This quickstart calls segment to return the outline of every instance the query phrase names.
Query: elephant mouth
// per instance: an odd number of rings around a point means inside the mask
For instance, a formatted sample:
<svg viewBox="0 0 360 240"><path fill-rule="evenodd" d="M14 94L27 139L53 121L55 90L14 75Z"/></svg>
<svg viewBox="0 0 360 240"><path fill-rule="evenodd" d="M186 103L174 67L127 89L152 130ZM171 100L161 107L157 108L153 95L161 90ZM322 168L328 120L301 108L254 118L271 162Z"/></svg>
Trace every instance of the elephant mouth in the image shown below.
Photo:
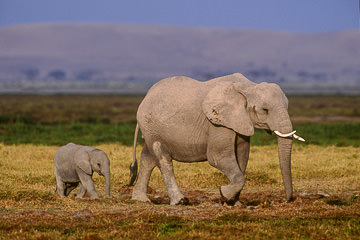
<svg viewBox="0 0 360 240"><path fill-rule="evenodd" d="M285 134L278 131L274 131L275 134L280 137L285 138L292 137L297 140L300 141L305 142L305 139L295 134L296 130L293 131L289 133L285 133Z"/></svg>
<svg viewBox="0 0 360 240"><path fill-rule="evenodd" d="M254 124L255 128L259 129L268 130L270 129L270 127L267 123L258 121L255 121Z"/></svg>

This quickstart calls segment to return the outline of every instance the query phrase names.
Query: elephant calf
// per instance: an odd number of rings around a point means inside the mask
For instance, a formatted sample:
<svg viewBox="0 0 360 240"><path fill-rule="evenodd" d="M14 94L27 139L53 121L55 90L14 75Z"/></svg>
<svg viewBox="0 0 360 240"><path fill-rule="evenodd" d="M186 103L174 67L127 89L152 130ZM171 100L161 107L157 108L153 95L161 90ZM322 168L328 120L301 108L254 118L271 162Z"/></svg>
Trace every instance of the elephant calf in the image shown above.
<svg viewBox="0 0 360 240"><path fill-rule="evenodd" d="M80 184L80 188L76 196L78 198L83 197L87 191L91 199L98 199L98 194L96 193L92 177L94 171L100 175L105 177L106 189L106 196L110 196L110 161L107 156L103 151L92 147L74 144L75 143L70 143L59 148L56 153L54 159L54 165L56 177L56 187L57 191L60 196L68 196L72 190L76 188Z"/></svg>

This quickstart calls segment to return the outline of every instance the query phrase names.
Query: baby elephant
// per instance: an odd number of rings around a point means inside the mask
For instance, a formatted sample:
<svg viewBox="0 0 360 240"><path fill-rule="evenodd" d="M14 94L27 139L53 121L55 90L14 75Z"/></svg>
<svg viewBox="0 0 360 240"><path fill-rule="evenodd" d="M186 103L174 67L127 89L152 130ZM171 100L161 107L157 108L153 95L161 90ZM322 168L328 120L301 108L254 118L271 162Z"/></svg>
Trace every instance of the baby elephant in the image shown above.
<svg viewBox="0 0 360 240"><path fill-rule="evenodd" d="M76 196L78 198L83 197L87 191L91 199L98 199L98 194L96 193L92 177L94 171L100 175L105 177L106 189L106 196L110 196L110 161L107 156L103 151L92 147L74 144L75 143L70 143L59 148L55 154L54 163L56 178L56 187L57 191L60 196L68 196L72 190L76 188L80 181L80 188Z"/></svg>

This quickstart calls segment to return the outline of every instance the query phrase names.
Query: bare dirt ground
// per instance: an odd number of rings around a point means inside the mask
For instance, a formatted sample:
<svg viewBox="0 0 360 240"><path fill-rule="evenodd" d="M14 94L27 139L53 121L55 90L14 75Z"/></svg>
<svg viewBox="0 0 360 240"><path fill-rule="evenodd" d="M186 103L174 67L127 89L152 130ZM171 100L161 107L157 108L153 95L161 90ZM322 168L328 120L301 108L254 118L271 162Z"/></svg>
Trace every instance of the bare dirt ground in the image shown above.
<svg viewBox="0 0 360 240"><path fill-rule="evenodd" d="M0 210L0 239L170 239L236 239L240 237L244 239L336 239L356 239L360 231L360 192L353 191L334 196L321 191L295 192L296 199L288 204L284 200L284 192L277 191L244 192L240 197L241 204L231 206L222 203L218 191L185 191L184 195L189 199L189 205L170 206L166 192L157 192L149 187L149 195L153 203L143 203L132 201L130 196L132 187L122 187L115 190L112 197L94 201L87 199L75 200L73 195L66 199L60 199L56 196L50 196L51 200L41 205L41 201L15 201Z"/></svg>

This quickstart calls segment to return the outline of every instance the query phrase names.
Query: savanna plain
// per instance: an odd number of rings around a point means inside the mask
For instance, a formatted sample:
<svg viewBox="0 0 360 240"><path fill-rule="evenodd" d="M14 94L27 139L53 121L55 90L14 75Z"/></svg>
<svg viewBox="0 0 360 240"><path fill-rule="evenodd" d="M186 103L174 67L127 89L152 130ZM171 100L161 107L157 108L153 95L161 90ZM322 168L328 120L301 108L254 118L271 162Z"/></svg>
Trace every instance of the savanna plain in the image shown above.
<svg viewBox="0 0 360 240"><path fill-rule="evenodd" d="M136 109L144 96L91 95L50 95L2 95L0 99L0 239L360 239L360 97L334 96L289 96L289 113L298 134L306 139L305 143L293 142L292 167L294 191L296 199L286 204L277 155L276 137L257 130L251 140L251 152L246 174L246 184L240 195L240 204L233 206L222 204L218 188L227 183L226 176L205 162L189 164L174 162L175 174L180 188L189 201L189 205L170 206L168 196L159 170L155 168L150 181L148 192L153 204L131 201L131 187L126 186L129 180L129 166L132 160L132 144L136 121ZM75 199L76 188L67 198L60 198L55 192L54 155L57 149L68 142L94 146L106 152L111 162L111 197L105 197L105 183L103 178L95 173L93 177L96 189L100 196L100 200ZM139 160L143 142L139 137L137 154Z"/></svg>

